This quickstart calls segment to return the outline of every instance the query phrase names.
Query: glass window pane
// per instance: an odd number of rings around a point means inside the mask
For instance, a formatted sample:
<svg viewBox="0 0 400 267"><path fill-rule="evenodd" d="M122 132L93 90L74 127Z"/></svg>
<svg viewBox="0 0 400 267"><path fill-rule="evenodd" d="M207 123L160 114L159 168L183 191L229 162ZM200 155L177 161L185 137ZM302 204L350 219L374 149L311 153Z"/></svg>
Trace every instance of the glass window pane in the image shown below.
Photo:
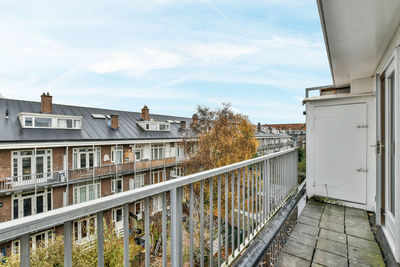
<svg viewBox="0 0 400 267"><path fill-rule="evenodd" d="M122 180L117 180L117 193L122 192Z"/></svg>
<svg viewBox="0 0 400 267"><path fill-rule="evenodd" d="M93 153L89 153L89 167L93 167L94 162L93 155L94 157Z"/></svg>
<svg viewBox="0 0 400 267"><path fill-rule="evenodd" d="M44 168L44 157L42 156L38 157L36 157L36 172L37 178L43 178Z"/></svg>
<svg viewBox="0 0 400 267"><path fill-rule="evenodd" d="M19 200L18 199L14 199L13 202L13 219L18 219L19 216L18 209Z"/></svg>
<svg viewBox="0 0 400 267"><path fill-rule="evenodd" d="M13 158L13 176L16 177L18 176L18 158Z"/></svg>
<svg viewBox="0 0 400 267"><path fill-rule="evenodd" d="M80 198L79 203L85 202L87 200L86 195L86 187L81 187L80 190Z"/></svg>
<svg viewBox="0 0 400 267"><path fill-rule="evenodd" d="M52 208L52 203L51 192L48 192L47 197L47 210L51 210Z"/></svg>
<svg viewBox="0 0 400 267"><path fill-rule="evenodd" d="M67 119L66 122L66 127L68 128L72 128L72 119Z"/></svg>
<svg viewBox="0 0 400 267"><path fill-rule="evenodd" d="M67 123L65 119L58 119L58 127L61 128L67 128Z"/></svg>
<svg viewBox="0 0 400 267"><path fill-rule="evenodd" d="M26 216L30 216L32 213L32 200L31 198L27 198L23 200L23 214L24 218Z"/></svg>
<svg viewBox="0 0 400 267"><path fill-rule="evenodd" d="M82 154L80 154L80 168L86 168L86 154L84 153Z"/></svg>
<svg viewBox="0 0 400 267"><path fill-rule="evenodd" d="M81 237L83 238L87 237L87 220L83 220L82 222L81 220Z"/></svg>
<svg viewBox="0 0 400 267"><path fill-rule="evenodd" d="M42 213L43 211L43 195L39 195L41 196L37 196L36 199L36 212L38 213Z"/></svg>
<svg viewBox="0 0 400 267"><path fill-rule="evenodd" d="M28 158L22 158L22 171L23 175L30 175L31 173L31 159L30 157Z"/></svg>
<svg viewBox="0 0 400 267"><path fill-rule="evenodd" d="M89 185L89 200L91 200L95 199L94 188L94 186L93 185Z"/></svg>
<svg viewBox="0 0 400 267"><path fill-rule="evenodd" d="M73 168L76 169L78 168L77 163L78 162L77 153L74 153L73 156Z"/></svg>
<svg viewBox="0 0 400 267"><path fill-rule="evenodd" d="M33 122L32 117L25 117L25 126L33 126Z"/></svg>
<svg viewBox="0 0 400 267"><path fill-rule="evenodd" d="M116 221L118 222L122 221L122 209L118 209L117 211L116 209Z"/></svg>
<svg viewBox="0 0 400 267"><path fill-rule="evenodd" d="M52 125L52 119L50 118L35 117L35 127L51 127Z"/></svg>

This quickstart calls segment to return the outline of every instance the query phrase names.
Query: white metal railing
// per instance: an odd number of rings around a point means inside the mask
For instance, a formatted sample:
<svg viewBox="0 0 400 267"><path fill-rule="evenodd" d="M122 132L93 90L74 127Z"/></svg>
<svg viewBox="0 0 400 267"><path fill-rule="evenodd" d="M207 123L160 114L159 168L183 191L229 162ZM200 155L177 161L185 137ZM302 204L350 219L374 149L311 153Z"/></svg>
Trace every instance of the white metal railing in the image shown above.
<svg viewBox="0 0 400 267"><path fill-rule="evenodd" d="M64 266L72 266L72 221L96 213L97 221L98 266L103 266L104 262L103 212L123 205L123 220L124 266L129 266L129 204L144 199L145 206L144 213L145 265L149 266L156 256L151 254L150 239L150 202L152 197L161 195L162 203L161 223L162 227L161 240L166 240L161 245L160 263L164 266L183 266L184 260L191 265L227 266L236 259L290 195L297 186L297 151L293 148L287 150L241 162L125 192L27 217L11 221L0 223L0 243L18 238L20 239L20 254L21 266L29 266L30 258L30 248L29 235L36 232L63 225L64 233ZM189 249L188 255L183 256L183 248ZM183 239L183 230L189 238ZM167 253L167 246L170 246L170 253ZM167 210L167 202L171 208Z"/></svg>

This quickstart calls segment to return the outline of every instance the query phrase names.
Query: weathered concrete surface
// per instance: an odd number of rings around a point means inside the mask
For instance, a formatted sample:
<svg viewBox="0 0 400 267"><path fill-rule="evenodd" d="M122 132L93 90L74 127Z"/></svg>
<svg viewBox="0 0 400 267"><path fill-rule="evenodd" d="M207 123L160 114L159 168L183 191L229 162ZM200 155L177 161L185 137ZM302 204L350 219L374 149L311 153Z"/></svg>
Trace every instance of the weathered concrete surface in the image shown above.
<svg viewBox="0 0 400 267"><path fill-rule="evenodd" d="M284 246L283 251L278 260L277 266L348 266L352 267L375 266L385 266L381 251L370 228L367 212L363 210L345 207L329 204L324 204L319 202L309 201L300 216L297 224L289 239Z"/></svg>

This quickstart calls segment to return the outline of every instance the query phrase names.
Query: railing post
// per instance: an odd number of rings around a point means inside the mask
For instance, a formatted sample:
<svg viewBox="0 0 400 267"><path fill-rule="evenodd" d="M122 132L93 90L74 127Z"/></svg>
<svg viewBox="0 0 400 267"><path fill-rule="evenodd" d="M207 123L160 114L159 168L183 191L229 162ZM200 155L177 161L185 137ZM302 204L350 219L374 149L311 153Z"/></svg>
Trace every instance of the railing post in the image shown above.
<svg viewBox="0 0 400 267"><path fill-rule="evenodd" d="M182 193L181 195L182 188L174 188L170 190L171 202L171 266L181 266L182 250L181 234L182 228Z"/></svg>
<svg viewBox="0 0 400 267"><path fill-rule="evenodd" d="M163 193L162 220L162 254L162 265L163 267L167 267L167 213L167 206L166 202L167 202L166 196L166 192Z"/></svg>
<svg viewBox="0 0 400 267"><path fill-rule="evenodd" d="M29 234L24 234L26 235L21 236L20 241L20 260L21 266L28 267L30 266L30 238Z"/></svg>
<svg viewBox="0 0 400 267"><path fill-rule="evenodd" d="M150 217L149 198L148 196L145 200L145 265L146 267L150 267ZM164 240L161 241L164 242Z"/></svg>
<svg viewBox="0 0 400 267"><path fill-rule="evenodd" d="M271 180L270 173L270 161L268 158L265 163L266 167L266 172L265 170L266 176L265 174L266 179L265 180L266 184L265 188L266 188L265 192L266 204L266 218L267 220L270 214L270 178Z"/></svg>
<svg viewBox="0 0 400 267"><path fill-rule="evenodd" d="M98 267L103 267L104 265L104 236L103 231L104 233L103 226L103 212L101 211L97 213L97 253L98 263Z"/></svg>
<svg viewBox="0 0 400 267"><path fill-rule="evenodd" d="M127 203L123 205L123 231L124 235L123 237L124 257L124 267L129 267L129 204Z"/></svg>
<svg viewBox="0 0 400 267"><path fill-rule="evenodd" d="M64 223L64 266L67 267L72 267L72 222L70 221L68 221Z"/></svg>

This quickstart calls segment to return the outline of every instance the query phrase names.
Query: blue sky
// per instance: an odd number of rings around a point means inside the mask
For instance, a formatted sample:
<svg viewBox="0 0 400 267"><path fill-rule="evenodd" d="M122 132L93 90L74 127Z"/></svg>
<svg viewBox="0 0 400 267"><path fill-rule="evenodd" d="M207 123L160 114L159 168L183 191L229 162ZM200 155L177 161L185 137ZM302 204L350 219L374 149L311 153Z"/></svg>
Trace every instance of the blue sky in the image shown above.
<svg viewBox="0 0 400 267"><path fill-rule="evenodd" d="M0 93L4 97L39 101L42 91L51 92L55 103L100 107L124 110L139 111L145 103L152 113L186 116L191 116L198 104L217 108L223 102L232 103L233 109L247 115L252 122L273 123L304 122L301 101L306 87L331 84L331 78L315 0L246 0L150 0L84 1L80 0L58 1L45 0L31 1L16 1L0 1Z"/></svg>

